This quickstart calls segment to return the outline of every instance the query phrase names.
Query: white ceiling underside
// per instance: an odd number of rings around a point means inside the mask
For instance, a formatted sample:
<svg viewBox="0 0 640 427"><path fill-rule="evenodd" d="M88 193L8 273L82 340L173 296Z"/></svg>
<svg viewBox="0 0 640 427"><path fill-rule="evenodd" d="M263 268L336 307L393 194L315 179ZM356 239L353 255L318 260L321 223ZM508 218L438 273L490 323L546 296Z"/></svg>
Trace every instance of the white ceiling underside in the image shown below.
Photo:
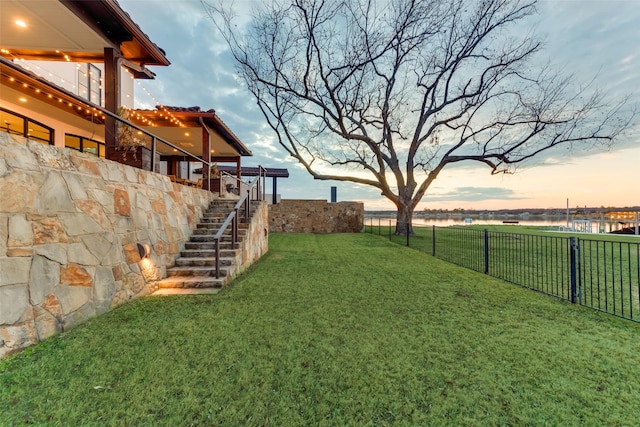
<svg viewBox="0 0 640 427"><path fill-rule="evenodd" d="M202 156L202 128L162 127L143 127L148 131L160 137L197 156ZM239 156L238 152L232 147L216 132L212 132L210 136L211 148L213 151L210 156L235 157ZM164 154L175 154L163 144L160 149Z"/></svg>
<svg viewBox="0 0 640 427"><path fill-rule="evenodd" d="M18 50L22 51L31 50L37 52L54 52L58 50L62 52L80 52L102 54L105 46L112 46L101 37L58 0L31 0L27 1L7 0L0 0L0 47L10 50ZM26 29L16 24L16 20L20 20L26 24Z"/></svg>

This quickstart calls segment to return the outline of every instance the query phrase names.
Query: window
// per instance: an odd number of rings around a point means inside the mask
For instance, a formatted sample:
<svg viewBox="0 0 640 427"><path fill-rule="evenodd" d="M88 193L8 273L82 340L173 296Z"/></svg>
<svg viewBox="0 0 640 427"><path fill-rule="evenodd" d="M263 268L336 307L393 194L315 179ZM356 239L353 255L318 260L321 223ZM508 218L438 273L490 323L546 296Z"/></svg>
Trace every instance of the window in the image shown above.
<svg viewBox="0 0 640 427"><path fill-rule="evenodd" d="M87 138L81 137L76 135L66 134L65 137L65 147L92 154L99 157L104 158L105 156L105 143L97 141Z"/></svg>
<svg viewBox="0 0 640 427"><path fill-rule="evenodd" d="M101 88L100 84L101 80L101 70L92 64L87 64L86 68L78 69L78 95L85 99L86 99L95 104L100 105L102 101L101 96Z"/></svg>
<svg viewBox="0 0 640 427"><path fill-rule="evenodd" d="M54 130L29 118L2 108L0 108L0 130L12 134L21 135L30 139L31 140L47 144L53 145L54 141Z"/></svg>

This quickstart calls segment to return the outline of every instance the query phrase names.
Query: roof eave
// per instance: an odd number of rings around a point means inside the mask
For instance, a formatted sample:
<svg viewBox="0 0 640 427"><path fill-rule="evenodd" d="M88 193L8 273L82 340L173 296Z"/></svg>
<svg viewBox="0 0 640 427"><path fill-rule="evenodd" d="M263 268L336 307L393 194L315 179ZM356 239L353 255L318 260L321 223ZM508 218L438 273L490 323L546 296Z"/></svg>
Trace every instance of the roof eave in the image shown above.
<svg viewBox="0 0 640 427"><path fill-rule="evenodd" d="M210 116L212 126L215 130L223 136L227 142L234 146L235 149L239 152L241 156L253 156L253 154L249 148L245 146L242 142L226 125L215 113L210 113L211 117Z"/></svg>
<svg viewBox="0 0 640 427"><path fill-rule="evenodd" d="M107 40L114 44L114 47L120 47L123 43L135 41L147 55L143 58L139 57L124 57L130 61L145 65L153 65L166 66L171 65L164 51L156 45L150 39L121 7L116 0L86 1L60 0L64 5ZM125 31L124 35L121 30Z"/></svg>

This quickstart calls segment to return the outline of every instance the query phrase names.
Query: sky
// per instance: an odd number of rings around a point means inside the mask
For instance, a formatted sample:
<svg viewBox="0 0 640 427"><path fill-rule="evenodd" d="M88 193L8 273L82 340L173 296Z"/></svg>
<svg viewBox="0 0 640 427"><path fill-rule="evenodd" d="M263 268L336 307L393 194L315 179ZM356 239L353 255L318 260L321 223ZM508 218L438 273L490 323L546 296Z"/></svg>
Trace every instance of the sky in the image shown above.
<svg viewBox="0 0 640 427"><path fill-rule="evenodd" d="M136 107L152 109L156 102L173 106L199 106L205 110L213 108L219 116L255 154L242 160L244 166L286 167L291 178L278 180L278 192L284 199L330 199L332 186L337 186L338 201L363 201L367 210L395 209L375 188L343 182L315 180L279 147L251 95L235 74L235 67L226 45L198 0L118 0L121 6L153 41L164 50L172 64L168 67L149 67L157 76L155 80L142 80L136 90ZM461 164L443 171L416 209L497 209L564 208L569 200L569 206L620 207L640 205L640 127L634 127L608 151L569 152L565 149L554 151L520 167L512 175L491 175L489 169L472 164ZM528 32L531 27L545 42L544 57L565 73L574 75L578 82L595 80L597 86L613 99L628 95L632 104L640 102L640 0L541 0L538 5L538 14L514 30ZM259 0L236 0L233 5L240 11L249 11Z"/></svg>

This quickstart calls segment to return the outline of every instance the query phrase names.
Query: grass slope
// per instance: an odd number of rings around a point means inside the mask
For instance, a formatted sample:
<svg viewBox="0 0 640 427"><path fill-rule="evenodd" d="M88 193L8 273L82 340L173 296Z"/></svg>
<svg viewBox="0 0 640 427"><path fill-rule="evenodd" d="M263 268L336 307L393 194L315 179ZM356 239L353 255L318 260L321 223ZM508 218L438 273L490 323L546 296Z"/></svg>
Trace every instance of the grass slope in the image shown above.
<svg viewBox="0 0 640 427"><path fill-rule="evenodd" d="M0 425L142 425L165 426L212 425L470 425L636 425L640 417L640 362L639 325L552 299L446 263L371 235L276 235L271 236L269 253L255 267L222 293L212 296L149 297L124 305L71 331L0 362Z"/></svg>

